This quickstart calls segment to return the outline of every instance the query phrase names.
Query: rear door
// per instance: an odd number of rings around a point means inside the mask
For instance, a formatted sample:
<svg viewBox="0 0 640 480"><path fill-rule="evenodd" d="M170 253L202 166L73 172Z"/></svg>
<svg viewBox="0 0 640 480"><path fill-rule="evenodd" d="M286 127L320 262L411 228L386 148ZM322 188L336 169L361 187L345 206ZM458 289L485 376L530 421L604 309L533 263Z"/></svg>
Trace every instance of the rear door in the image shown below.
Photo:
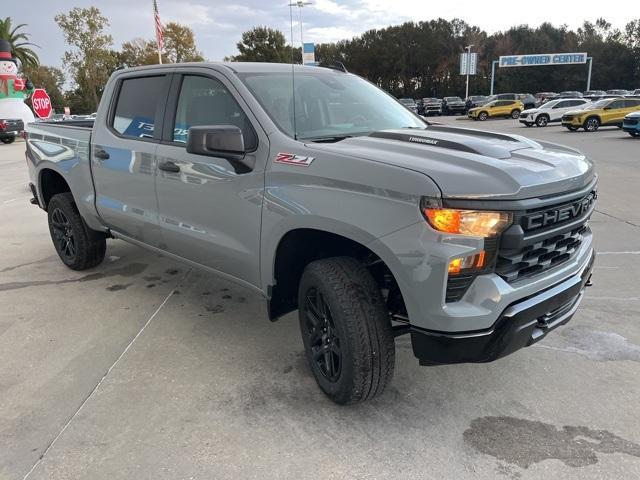
<svg viewBox="0 0 640 480"><path fill-rule="evenodd" d="M97 119L92 140L92 171L95 185L97 210L103 220L112 230L149 245L159 246L161 242L155 186L156 161L155 155L161 136L161 125L171 77L163 74L136 73L119 77L112 93L108 113Z"/></svg>
<svg viewBox="0 0 640 480"><path fill-rule="evenodd" d="M269 151L268 139L244 101L226 77L209 68L185 70L175 75L170 101L167 107L163 140L157 152L159 165L157 187L162 233L169 252L256 286L260 285L259 264L260 228L265 166ZM255 160L255 167L250 172L224 158L187 153L186 144L189 128L195 126L212 126L233 125L242 129L247 155Z"/></svg>

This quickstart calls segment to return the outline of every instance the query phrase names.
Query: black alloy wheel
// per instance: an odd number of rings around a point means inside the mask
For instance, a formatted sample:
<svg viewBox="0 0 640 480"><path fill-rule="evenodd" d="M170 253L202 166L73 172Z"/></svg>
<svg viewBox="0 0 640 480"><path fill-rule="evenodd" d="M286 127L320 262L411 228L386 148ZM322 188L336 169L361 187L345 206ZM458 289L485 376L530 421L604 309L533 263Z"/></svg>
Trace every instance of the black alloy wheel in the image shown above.
<svg viewBox="0 0 640 480"><path fill-rule="evenodd" d="M311 350L313 361L319 372L330 382L335 382L339 379L342 368L342 355L340 338L329 307L322 293L317 288L313 287L307 291L304 308L306 332Z"/></svg>
<svg viewBox="0 0 640 480"><path fill-rule="evenodd" d="M65 263L70 262L71 264L75 260L77 251L76 240L71 223L60 208L55 208L51 214L51 222L53 237L55 243L58 251L65 261Z"/></svg>

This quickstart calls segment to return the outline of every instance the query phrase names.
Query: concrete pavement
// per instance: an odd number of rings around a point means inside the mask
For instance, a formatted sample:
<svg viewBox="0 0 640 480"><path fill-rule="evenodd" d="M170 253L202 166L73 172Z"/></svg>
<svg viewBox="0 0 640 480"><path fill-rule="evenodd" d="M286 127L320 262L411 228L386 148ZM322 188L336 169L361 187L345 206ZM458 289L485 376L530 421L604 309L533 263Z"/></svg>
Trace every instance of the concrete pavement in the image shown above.
<svg viewBox="0 0 640 480"><path fill-rule="evenodd" d="M539 344L491 364L419 368L406 337L397 338L396 376L384 396L366 405L339 407L327 400L317 388L305 363L296 314L272 324L266 317L263 300L234 285L119 241L108 241L107 262L91 271L72 272L59 263L48 235L45 213L28 204L27 177L22 143L0 147L0 162L4 167L0 187L0 355L0 479L63 479L358 478L483 479L506 478L628 479L640 477L640 420L636 411L640 398L640 286L640 213L636 210L640 143L614 128L593 134L567 133L558 127L524 129L516 122L506 121L454 122L458 125L522 134L579 148L595 160L600 176L598 212L591 221L599 251L594 282L574 320Z"/></svg>

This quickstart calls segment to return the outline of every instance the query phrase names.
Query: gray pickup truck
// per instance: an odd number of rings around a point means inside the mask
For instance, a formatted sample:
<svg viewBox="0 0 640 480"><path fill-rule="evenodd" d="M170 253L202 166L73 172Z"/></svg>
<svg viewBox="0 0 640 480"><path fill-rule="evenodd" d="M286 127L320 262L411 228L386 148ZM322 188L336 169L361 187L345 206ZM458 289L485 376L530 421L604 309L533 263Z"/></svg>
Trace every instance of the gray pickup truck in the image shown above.
<svg viewBox="0 0 640 480"><path fill-rule="evenodd" d="M217 274L264 296L271 321L297 309L308 363L321 389L334 401L343 404L367 400L381 393L392 377L395 359L394 337L409 333L413 351L421 365L492 361L535 342L573 317L590 279L594 257L589 219L595 207L597 179L592 162L573 149L516 136L429 124L369 82L347 72L328 68L253 63L204 63L155 66L116 71L107 83L95 121L30 124L27 129L27 159L34 202L47 212L51 237L61 260L74 271L97 267L104 258L107 238L122 239Z"/></svg>

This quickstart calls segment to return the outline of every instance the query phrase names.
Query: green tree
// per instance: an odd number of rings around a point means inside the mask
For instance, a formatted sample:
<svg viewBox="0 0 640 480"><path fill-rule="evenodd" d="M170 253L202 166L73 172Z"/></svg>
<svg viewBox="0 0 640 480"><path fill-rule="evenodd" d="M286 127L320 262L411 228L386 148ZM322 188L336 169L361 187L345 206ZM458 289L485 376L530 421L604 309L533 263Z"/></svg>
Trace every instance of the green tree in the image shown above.
<svg viewBox="0 0 640 480"><path fill-rule="evenodd" d="M169 22L164 27L164 48L162 52L163 63L200 62L204 60L202 53L197 50L193 32L189 27L173 22ZM155 40L146 40L141 38L137 38L130 41L123 43L122 48L118 55L121 66L132 67L142 65L150 65L158 63L157 45Z"/></svg>
<svg viewBox="0 0 640 480"><path fill-rule="evenodd" d="M22 72L25 77L30 79L36 88L42 88L46 90L51 100L54 110L59 111L64 107L63 86L64 88L65 78L61 69L54 67L40 65L35 67L25 67L23 64Z"/></svg>
<svg viewBox="0 0 640 480"><path fill-rule="evenodd" d="M156 42L139 38L137 38L130 41L123 43L120 51L118 55L120 65L126 67L134 67L144 65L158 64L158 58Z"/></svg>
<svg viewBox="0 0 640 480"><path fill-rule="evenodd" d="M278 30L267 27L256 27L243 33L241 41L237 43L237 48L240 53L235 56L225 58L228 60L242 62L267 62L290 63L292 59L292 49L287 43L284 34ZM293 58L294 62L300 62L301 58L301 53L299 49L294 49L293 54Z"/></svg>
<svg viewBox="0 0 640 480"><path fill-rule="evenodd" d="M26 24L19 24L13 28L11 16L4 19L4 20L0 19L0 38L8 41L11 45L12 53L20 62L24 67L36 67L39 63L38 55L29 47L39 47L30 41L30 34L18 31L27 26Z"/></svg>
<svg viewBox="0 0 640 480"><path fill-rule="evenodd" d="M97 109L103 89L109 76L117 66L118 60L117 54L111 50L112 37L104 31L109 25L107 18L102 15L99 9L95 7L83 8L76 7L67 13L56 15L55 20L63 32L65 40L72 48L63 55L63 63L70 72L80 94L86 95L92 111Z"/></svg>
<svg viewBox="0 0 640 480"><path fill-rule="evenodd" d="M196 49L193 31L188 27L174 22L170 22L163 26L164 34L164 48L162 54L163 62L170 63L193 62L200 62L204 60L203 54Z"/></svg>

